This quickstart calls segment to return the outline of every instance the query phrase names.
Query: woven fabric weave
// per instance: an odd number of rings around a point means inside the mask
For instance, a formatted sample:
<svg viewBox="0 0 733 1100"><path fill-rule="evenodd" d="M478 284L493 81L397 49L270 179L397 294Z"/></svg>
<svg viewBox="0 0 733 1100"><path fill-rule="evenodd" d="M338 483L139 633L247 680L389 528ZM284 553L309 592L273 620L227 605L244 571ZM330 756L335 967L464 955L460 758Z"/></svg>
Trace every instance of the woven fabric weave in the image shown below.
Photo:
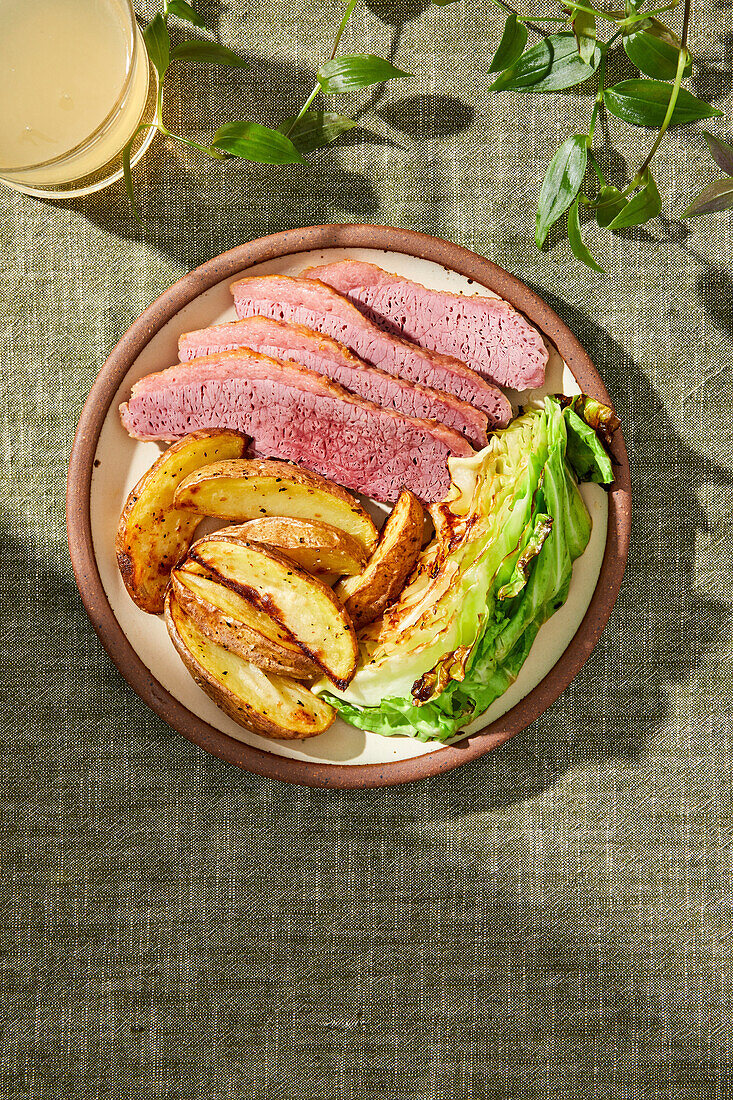
<svg viewBox="0 0 733 1100"><path fill-rule="evenodd" d="M122 185L83 200L56 202L0 193L0 321L3 343L0 587L4 838L2 892L4 1009L0 1095L8 1100L276 1100L535 1100L555 1098L723 1100L733 1095L733 945L731 700L733 544L731 215L685 223L670 217L597 244L613 275L599 276L576 264L558 233L541 254L531 241L537 185L553 149L588 118L587 96L490 96L486 63L498 40L501 16L470 2L439 9L408 0L401 13L377 0L354 17L343 50L389 52L417 79L384 88L347 141L313 157L314 167L272 168L210 160L157 139L135 174L144 230L130 219ZM237 243L280 229L335 221L393 224L455 240L514 272L547 299L582 340L603 374L624 425L632 465L635 505L630 564L617 608L589 663L559 701L532 727L489 756L446 776L395 789L345 793L292 788L227 767L175 734L145 708L113 668L86 619L71 573L64 530L65 473L76 420L105 354L144 307L184 272ZM317 6L217 4L199 4L210 28L252 57L247 72L190 67L173 76L165 106L170 128L205 134L232 117L271 122L297 111L342 9L336 0ZM701 6L693 53L701 61L690 87L730 113L732 27L729 3ZM668 213L679 209L716 173L697 128L672 132L654 163ZM636 158L647 142L620 126L611 135ZM158 8L147 0L137 6L143 22Z"/></svg>

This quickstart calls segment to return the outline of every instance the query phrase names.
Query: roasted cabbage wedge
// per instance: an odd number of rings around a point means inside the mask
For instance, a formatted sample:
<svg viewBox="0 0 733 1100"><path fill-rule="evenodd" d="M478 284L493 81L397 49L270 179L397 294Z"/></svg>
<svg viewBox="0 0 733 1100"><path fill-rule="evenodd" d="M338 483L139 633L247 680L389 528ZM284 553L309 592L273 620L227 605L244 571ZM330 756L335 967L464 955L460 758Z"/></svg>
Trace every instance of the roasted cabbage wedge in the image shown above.
<svg viewBox="0 0 733 1100"><path fill-rule="evenodd" d="M306 656L290 634L277 624L272 618L219 579L215 578L195 562L186 561L171 573L171 584L178 604L204 635L266 671L299 679L314 679L320 675L320 669Z"/></svg>
<svg viewBox="0 0 733 1100"><path fill-rule="evenodd" d="M152 614L163 613L165 593L171 570L186 553L201 516L174 506L174 494L180 483L201 466L217 460L238 458L246 452L248 440L243 434L232 430L205 429L188 435L165 451L129 494L119 522L115 546L119 569L130 596L141 609Z"/></svg>
<svg viewBox="0 0 733 1100"><path fill-rule="evenodd" d="M404 734L423 740L447 741L490 706L516 678L542 623L561 607L567 597L574 560L584 551L591 533L591 521L577 485L577 476L608 485L614 478L610 459L593 425L601 420L612 430L613 414L596 403L547 397L541 409L532 409L492 436L489 446L471 458L448 460L453 483L445 500L429 508L437 532L434 540L421 555L415 572L397 602L379 621L361 631L362 664L347 690L335 691L320 682L313 688L332 700L347 722L385 735Z"/></svg>
<svg viewBox="0 0 733 1100"><path fill-rule="evenodd" d="M246 522L239 527L246 540L265 544L280 550L298 565L318 577L351 575L361 573L367 562L367 555L362 543L344 531L324 522L275 516L268 516Z"/></svg>
<svg viewBox="0 0 733 1100"><path fill-rule="evenodd" d="M422 545L425 525L425 513L419 500L406 488L400 495L383 528L378 546L363 572L356 576L347 577L338 583L334 591L346 608L356 628L362 627L376 620L398 597L417 562Z"/></svg>
<svg viewBox="0 0 733 1100"><path fill-rule="evenodd" d="M165 621L172 641L184 664L200 688L236 722L251 731L272 738L293 740L316 736L326 730L333 722L336 712L328 703L312 694L304 685L286 677L270 674L233 652L217 644L200 631L195 622L183 610L170 589L165 602Z"/></svg>
<svg viewBox="0 0 733 1100"><path fill-rule="evenodd" d="M264 516L277 516L317 521L329 524L354 537L369 555L377 544L378 534L372 519L355 497L341 487L310 471L276 460L240 460L215 463L189 477L178 486L175 501L177 506L205 515L240 522Z"/></svg>
<svg viewBox="0 0 733 1100"><path fill-rule="evenodd" d="M190 550L191 559L208 570L211 576L235 590L245 599L272 618L276 624L292 636L305 654L321 669L332 683L345 688L355 672L358 651L355 632L348 615L331 590L319 580L297 566L280 551L242 539L238 528L225 528L197 542Z"/></svg>

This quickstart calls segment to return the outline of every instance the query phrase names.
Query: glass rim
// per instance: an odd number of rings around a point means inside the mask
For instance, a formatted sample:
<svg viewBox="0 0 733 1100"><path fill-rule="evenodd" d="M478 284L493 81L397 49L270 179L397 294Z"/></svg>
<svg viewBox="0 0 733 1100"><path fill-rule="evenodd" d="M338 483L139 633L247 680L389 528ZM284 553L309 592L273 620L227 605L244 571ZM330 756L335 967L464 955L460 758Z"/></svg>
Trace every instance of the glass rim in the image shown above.
<svg viewBox="0 0 733 1100"><path fill-rule="evenodd" d="M60 164L77 155L94 142L110 124L119 110L128 92L134 71L139 38L137 22L132 0L116 0L126 8L129 16L128 59L125 77L121 90L109 112L94 130L74 146L62 153L48 159L20 166L0 165L0 176L9 173L20 173Z"/></svg>

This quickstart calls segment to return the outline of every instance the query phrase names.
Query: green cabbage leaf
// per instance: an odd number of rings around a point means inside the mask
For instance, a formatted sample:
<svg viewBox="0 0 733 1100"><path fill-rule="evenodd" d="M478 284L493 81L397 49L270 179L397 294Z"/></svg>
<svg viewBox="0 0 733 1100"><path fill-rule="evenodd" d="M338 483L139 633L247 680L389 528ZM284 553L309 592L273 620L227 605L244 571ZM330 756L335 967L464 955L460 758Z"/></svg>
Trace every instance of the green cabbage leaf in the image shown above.
<svg viewBox="0 0 733 1100"><path fill-rule="evenodd" d="M488 447L470 458L449 460L452 486L444 501L429 508L437 535L424 552L398 602L360 635L361 664L351 684L342 693L325 684L318 688L351 724L386 736L408 735L423 741L453 739L463 727L482 714L515 681L541 625L566 602L574 560L583 553L591 535L591 520L577 486L580 479L608 485L613 479L611 461L603 444L619 424L612 411L580 394L576 398L547 397L542 408L527 411L492 436Z"/></svg>

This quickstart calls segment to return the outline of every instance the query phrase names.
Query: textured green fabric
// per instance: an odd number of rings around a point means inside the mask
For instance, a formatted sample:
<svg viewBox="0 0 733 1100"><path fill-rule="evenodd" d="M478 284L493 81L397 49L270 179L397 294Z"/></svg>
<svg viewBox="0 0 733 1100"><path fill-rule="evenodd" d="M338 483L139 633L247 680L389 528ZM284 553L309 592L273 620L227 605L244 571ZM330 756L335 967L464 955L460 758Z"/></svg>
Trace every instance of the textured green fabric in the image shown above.
<svg viewBox="0 0 733 1100"><path fill-rule="evenodd" d="M419 14L419 0L399 23L389 8L355 17L344 48L388 50L418 79L386 90L378 105L386 140L375 145L361 135L314 159L316 168L272 169L215 163L158 142L136 174L145 232L128 217L123 188L65 204L0 193L2 501L0 618L5 835L2 854L4 1010L0 1095L8 1100L337 1098L341 1100L607 1098L722 1100L732 1095L733 981L730 706L733 460L731 453L731 219L727 215L686 226L671 220L617 236L610 247L617 274L606 279L572 263L566 242L538 254L531 241L538 176L554 147L587 116L587 97L488 97L485 59L498 40L500 15L472 1ZM69 567L64 528L65 465L82 402L108 350L143 307L184 272L221 251L265 232L328 221L367 221L422 229L482 252L540 290L584 342L602 371L624 423L636 491L631 559L623 592L602 642L571 688L532 728L486 758L444 777L385 791L342 793L291 788L229 768L191 745L154 717L120 679L87 623ZM341 7L219 3L200 4L224 43L248 43L255 63L247 74L192 69L170 82L169 124L210 130L228 118L290 115L312 85L311 59L322 52ZM730 109L731 15L728 0L709 5L692 50L703 60L692 88ZM660 188L679 208L714 174L698 131L682 128L667 141L656 162Z"/></svg>

